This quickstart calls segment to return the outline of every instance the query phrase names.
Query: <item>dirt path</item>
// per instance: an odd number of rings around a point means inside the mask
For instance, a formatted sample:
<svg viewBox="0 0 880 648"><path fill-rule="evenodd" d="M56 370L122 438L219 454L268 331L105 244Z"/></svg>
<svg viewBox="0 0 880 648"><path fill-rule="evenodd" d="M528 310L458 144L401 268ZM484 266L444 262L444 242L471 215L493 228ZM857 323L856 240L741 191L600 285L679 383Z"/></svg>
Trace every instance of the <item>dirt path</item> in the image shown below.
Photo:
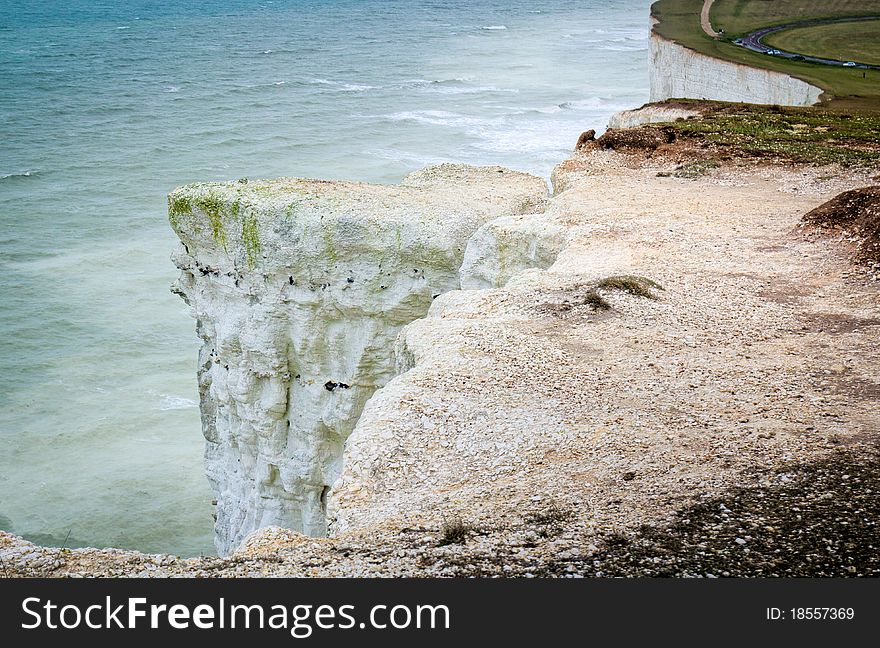
<svg viewBox="0 0 880 648"><path fill-rule="evenodd" d="M706 34L713 38L720 38L722 35L714 30L711 24L710 18L709 16L711 8L715 0L704 0L704 2L701 11L701 27Z"/></svg>

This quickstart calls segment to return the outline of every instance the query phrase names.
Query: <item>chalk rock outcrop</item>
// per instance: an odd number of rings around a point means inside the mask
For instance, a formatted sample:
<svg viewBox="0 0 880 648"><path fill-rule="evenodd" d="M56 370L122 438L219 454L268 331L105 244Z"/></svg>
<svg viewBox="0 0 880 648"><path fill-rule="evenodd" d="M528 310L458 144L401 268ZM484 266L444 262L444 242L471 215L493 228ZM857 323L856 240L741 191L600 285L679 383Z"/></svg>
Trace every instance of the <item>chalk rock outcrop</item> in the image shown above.
<svg viewBox="0 0 880 648"><path fill-rule="evenodd" d="M524 270L532 268L547 268L553 263L566 241L567 229L543 214L504 216L486 223L475 232L468 243L461 268L461 288L466 289L483 289L503 286L510 278Z"/></svg>
<svg viewBox="0 0 880 648"><path fill-rule="evenodd" d="M434 297L460 286L459 271L468 240L479 227L495 218L540 211L547 197L547 186L540 178L500 168L441 165L411 174L398 186L293 179L189 185L169 195L170 221L182 244L173 257L182 274L173 289L191 306L202 342L198 371L207 476L217 499L215 543L220 554L231 553L252 530L274 524L313 535L326 535L326 505L329 489L341 471L343 446L369 397L395 375L392 347L400 327L425 315Z"/></svg>
<svg viewBox="0 0 880 648"><path fill-rule="evenodd" d="M637 109L622 111L613 114L608 123L608 129L619 129L632 128L646 124L672 122L682 119L687 119L701 115L700 111L695 109L689 109L682 107L672 107L664 105L647 105Z"/></svg>

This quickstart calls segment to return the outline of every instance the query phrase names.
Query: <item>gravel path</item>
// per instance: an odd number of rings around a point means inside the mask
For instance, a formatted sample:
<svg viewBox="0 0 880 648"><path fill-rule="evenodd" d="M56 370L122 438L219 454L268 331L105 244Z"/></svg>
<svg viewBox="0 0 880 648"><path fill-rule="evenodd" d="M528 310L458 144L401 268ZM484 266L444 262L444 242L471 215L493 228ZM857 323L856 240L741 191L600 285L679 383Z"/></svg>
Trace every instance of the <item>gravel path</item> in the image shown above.
<svg viewBox="0 0 880 648"><path fill-rule="evenodd" d="M700 21L701 19L701 27L706 34L713 38L719 38L723 35L714 30L711 24L710 13L711 8L714 3L714 0L704 0L701 12Z"/></svg>

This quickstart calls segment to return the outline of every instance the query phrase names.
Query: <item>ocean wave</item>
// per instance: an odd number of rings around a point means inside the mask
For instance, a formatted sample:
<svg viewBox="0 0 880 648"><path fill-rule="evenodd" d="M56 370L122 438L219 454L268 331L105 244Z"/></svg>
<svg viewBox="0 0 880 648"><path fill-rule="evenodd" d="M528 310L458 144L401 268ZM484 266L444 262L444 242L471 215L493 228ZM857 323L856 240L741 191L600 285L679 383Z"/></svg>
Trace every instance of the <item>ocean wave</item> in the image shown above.
<svg viewBox="0 0 880 648"><path fill-rule="evenodd" d="M420 155L416 153L392 148L380 148L365 151L370 155L376 158L405 164L409 166L416 166L421 167L451 161L447 158L443 157Z"/></svg>
<svg viewBox="0 0 880 648"><path fill-rule="evenodd" d="M516 128L499 128L485 131L474 145L476 149L506 154L513 153L533 155L552 158L558 157L557 151L569 150L576 139L581 130L580 125L573 126L565 123L548 121L540 123L523 124Z"/></svg>
<svg viewBox="0 0 880 648"><path fill-rule="evenodd" d="M504 25L491 25L489 26L484 26L480 27L481 30L488 31L496 31L507 30L508 28Z"/></svg>
<svg viewBox="0 0 880 648"><path fill-rule="evenodd" d="M162 411L168 411L188 409L196 407L197 403L195 400L183 397L163 394L159 403L155 409Z"/></svg>
<svg viewBox="0 0 880 648"><path fill-rule="evenodd" d="M395 86L400 87L417 87L432 82L426 79L418 78L416 79L405 79L400 81L395 84Z"/></svg>
<svg viewBox="0 0 880 648"><path fill-rule="evenodd" d="M467 86L474 81L474 77L453 77L455 78L436 79L432 80L426 79L411 79L405 80L395 83L389 87L400 89L424 89L443 94L462 94L475 92L474 86ZM481 86L485 88L490 86Z"/></svg>
<svg viewBox="0 0 880 648"><path fill-rule="evenodd" d="M433 86L442 85L451 85L462 84L467 83L473 80L473 77L455 77L446 79L432 80L428 83Z"/></svg>
<svg viewBox="0 0 880 648"><path fill-rule="evenodd" d="M39 172L27 170L22 172L13 172L6 174L0 174L0 181L5 180L9 180L21 178L25 178L35 176Z"/></svg>
<svg viewBox="0 0 880 648"><path fill-rule="evenodd" d="M378 88L376 86L365 84L359 84L342 82L321 78L313 78L306 81L312 85L330 86L335 88L341 92L363 92Z"/></svg>
<svg viewBox="0 0 880 648"><path fill-rule="evenodd" d="M382 115L385 119L395 122L412 122L422 124L455 127L472 126L485 124L485 120L477 118L470 117L457 113L439 110L424 110L422 111L404 111Z"/></svg>
<svg viewBox="0 0 880 648"><path fill-rule="evenodd" d="M552 105L554 106L524 108L519 110L515 110L514 114L518 115L541 114L547 115L559 113L566 109L559 105Z"/></svg>
<svg viewBox="0 0 880 648"><path fill-rule="evenodd" d="M390 89L426 89L443 93L445 88L452 88L464 86L474 81L474 77L453 77L455 78L433 79L435 80L421 78L413 79L407 79L395 82L388 86ZM453 91L448 93L455 94Z"/></svg>
<svg viewBox="0 0 880 648"><path fill-rule="evenodd" d="M166 93L175 93L179 92L180 88L177 86L170 85L172 86L167 86L164 91Z"/></svg>
<svg viewBox="0 0 880 648"><path fill-rule="evenodd" d="M268 81L261 83L257 83L236 88L236 91L249 94L254 93L264 96L260 93L264 93L267 88L275 88L286 84L288 82L284 80L278 80L276 81ZM271 104L265 104L261 106L255 104L251 107L257 108L258 107L267 107Z"/></svg>
<svg viewBox="0 0 880 648"><path fill-rule="evenodd" d="M570 101L566 101L558 104L558 108L565 110L578 110L594 108L600 108L603 104L601 97L591 97L586 99Z"/></svg>
<svg viewBox="0 0 880 648"><path fill-rule="evenodd" d="M455 95L482 94L487 93L508 93L515 94L520 92L516 89L502 88L495 86L481 86L459 87L437 87L438 84L433 85L427 89L438 94Z"/></svg>
<svg viewBox="0 0 880 648"><path fill-rule="evenodd" d="M345 92L362 92L373 89L376 89L376 86L369 85L363 84L339 84L339 90Z"/></svg>
<svg viewBox="0 0 880 648"><path fill-rule="evenodd" d="M620 44L627 44L625 43L636 44L642 46L647 43L647 37L642 37L620 36L622 37L610 38L603 38L583 39L579 42L592 45L597 44L604 45L613 43Z"/></svg>

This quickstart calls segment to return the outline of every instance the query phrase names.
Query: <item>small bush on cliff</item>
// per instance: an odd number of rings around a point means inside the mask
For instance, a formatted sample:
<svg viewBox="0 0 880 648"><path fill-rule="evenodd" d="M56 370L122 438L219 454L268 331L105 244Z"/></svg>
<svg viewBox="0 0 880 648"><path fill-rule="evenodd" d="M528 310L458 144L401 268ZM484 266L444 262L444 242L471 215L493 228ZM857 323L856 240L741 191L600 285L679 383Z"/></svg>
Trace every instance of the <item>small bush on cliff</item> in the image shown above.
<svg viewBox="0 0 880 648"><path fill-rule="evenodd" d="M880 263L880 186L871 186L844 192L809 212L802 219L805 225L832 232L838 232L856 243L855 261L871 266Z"/></svg>
<svg viewBox="0 0 880 648"><path fill-rule="evenodd" d="M699 160L692 162L683 164L678 166L671 172L658 172L657 177L673 177L687 179L694 179L708 175L711 170L720 167L718 160Z"/></svg>
<svg viewBox="0 0 880 648"><path fill-rule="evenodd" d="M616 291L625 292L633 296L651 299L658 299L652 290L665 290L660 284L645 277L633 275L620 275L607 277L598 281L571 289L577 291L576 295L557 303L543 303L536 306L539 311L556 317L563 318L579 307L588 306L594 311L610 311L613 305L601 294ZM585 288L585 292L579 292Z"/></svg>
<svg viewBox="0 0 880 648"><path fill-rule="evenodd" d="M645 152L652 152L661 146L675 142L675 132L667 126L656 127L652 125L639 128L623 129L610 128L600 137L596 140L596 144L603 149L610 149L616 151L632 152L636 151Z"/></svg>
<svg viewBox="0 0 880 648"><path fill-rule="evenodd" d="M595 310L608 310L611 308L611 304L595 291L591 289L584 295L583 302L584 305L588 305Z"/></svg>
<svg viewBox="0 0 880 648"><path fill-rule="evenodd" d="M596 288L600 290L618 290L635 296L655 299L656 297L651 289L665 290L660 284L648 278L634 275L621 275L608 277L597 282Z"/></svg>
<svg viewBox="0 0 880 648"><path fill-rule="evenodd" d="M527 514L524 518L526 522L537 525L551 525L563 522L572 517L574 511L561 507L556 501L550 501L543 509Z"/></svg>
<svg viewBox="0 0 880 648"><path fill-rule="evenodd" d="M444 546L452 544L461 544L465 543L469 535L472 533L473 529L459 518L452 518L454 519L444 521L441 527L440 536L438 546Z"/></svg>

